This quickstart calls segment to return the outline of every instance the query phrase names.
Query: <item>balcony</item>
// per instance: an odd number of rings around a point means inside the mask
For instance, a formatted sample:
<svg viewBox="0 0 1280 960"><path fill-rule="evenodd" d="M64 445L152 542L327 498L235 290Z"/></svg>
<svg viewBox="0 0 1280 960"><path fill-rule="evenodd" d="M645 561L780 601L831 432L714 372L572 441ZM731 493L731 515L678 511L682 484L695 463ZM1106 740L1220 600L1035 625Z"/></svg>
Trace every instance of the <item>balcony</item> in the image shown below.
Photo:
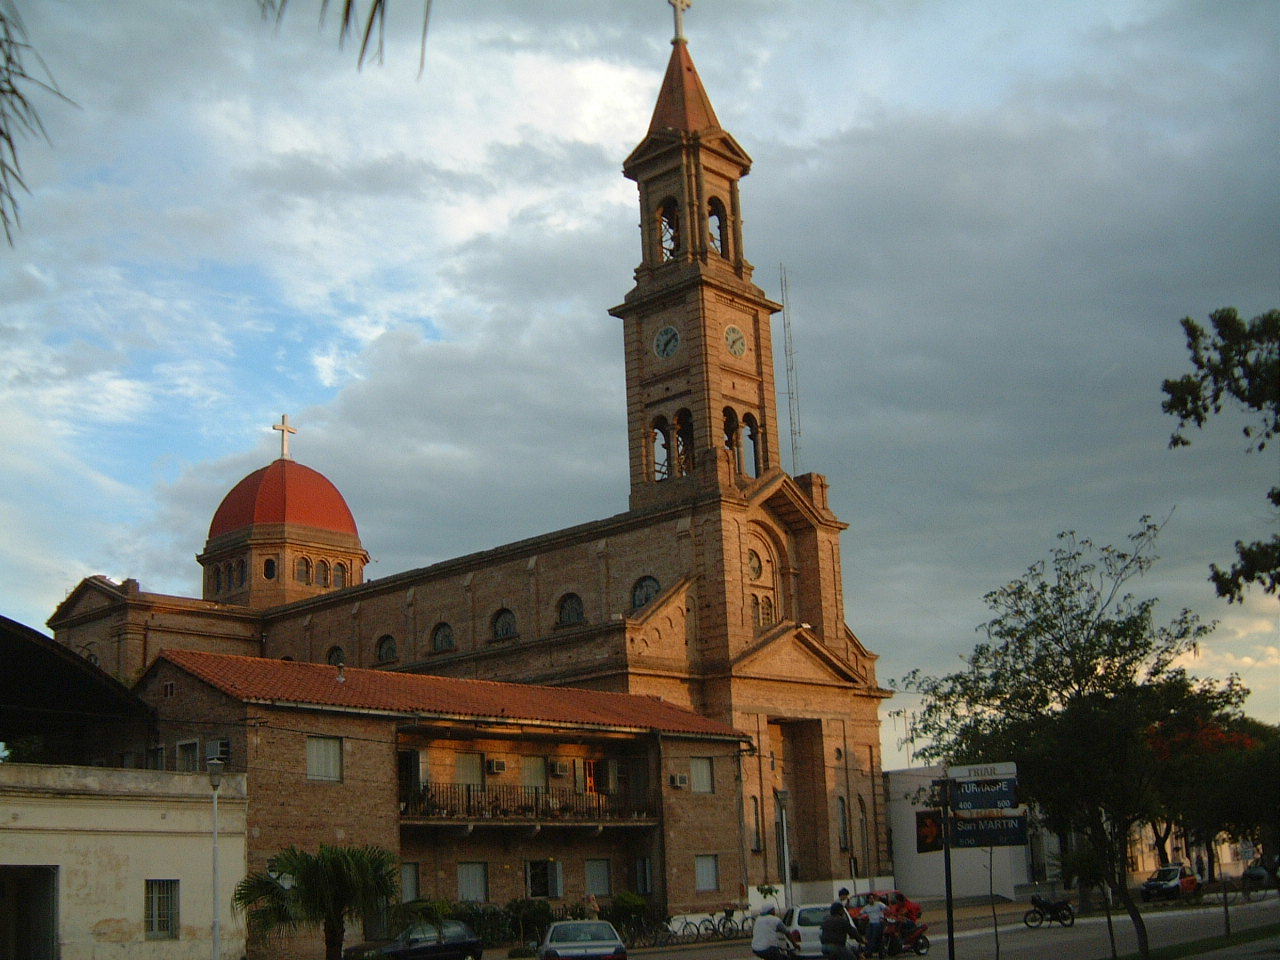
<svg viewBox="0 0 1280 960"><path fill-rule="evenodd" d="M572 789L499 785L485 786L467 784L431 783L414 790L401 790L401 821L422 823L455 823L528 825L532 824L649 825L657 822L657 806L653 800L638 800L620 795L589 792L580 793Z"/></svg>

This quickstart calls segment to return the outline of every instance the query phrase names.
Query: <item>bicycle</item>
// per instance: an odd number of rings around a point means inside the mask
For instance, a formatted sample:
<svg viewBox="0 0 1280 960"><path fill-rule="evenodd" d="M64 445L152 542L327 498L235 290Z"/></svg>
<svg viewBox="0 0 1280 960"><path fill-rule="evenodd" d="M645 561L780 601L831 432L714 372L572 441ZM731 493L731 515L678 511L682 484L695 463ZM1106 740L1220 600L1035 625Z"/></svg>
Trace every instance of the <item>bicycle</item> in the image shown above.
<svg viewBox="0 0 1280 960"><path fill-rule="evenodd" d="M685 943L695 943L699 941L701 937L701 932L698 924L691 920L685 919L675 930L675 938L678 942Z"/></svg>

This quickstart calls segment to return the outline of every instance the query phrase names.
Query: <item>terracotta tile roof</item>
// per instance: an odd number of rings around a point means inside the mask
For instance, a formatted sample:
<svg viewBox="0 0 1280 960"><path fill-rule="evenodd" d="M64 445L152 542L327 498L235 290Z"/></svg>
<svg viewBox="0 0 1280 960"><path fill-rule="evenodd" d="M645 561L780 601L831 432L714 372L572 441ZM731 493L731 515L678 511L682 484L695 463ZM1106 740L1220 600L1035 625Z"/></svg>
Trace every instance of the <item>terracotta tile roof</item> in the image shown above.
<svg viewBox="0 0 1280 960"><path fill-rule="evenodd" d="M338 682L339 668L329 665L189 651L166 650L159 657L229 695L244 701L274 701L408 714L421 713L624 728L739 738L744 736L725 723L702 716L652 696L611 693L581 689L453 678L370 669L345 668L343 682Z"/></svg>

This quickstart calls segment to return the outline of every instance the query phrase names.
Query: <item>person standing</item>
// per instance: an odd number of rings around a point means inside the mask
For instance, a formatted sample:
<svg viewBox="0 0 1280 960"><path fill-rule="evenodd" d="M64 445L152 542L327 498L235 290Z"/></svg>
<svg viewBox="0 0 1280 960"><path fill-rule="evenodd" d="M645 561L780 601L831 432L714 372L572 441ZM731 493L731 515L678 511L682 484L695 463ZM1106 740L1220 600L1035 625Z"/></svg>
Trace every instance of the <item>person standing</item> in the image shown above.
<svg viewBox="0 0 1280 960"><path fill-rule="evenodd" d="M850 918L844 906L838 900L831 905L829 915L822 920L819 936L823 957L832 960L852 960L857 954L857 948L851 949L846 942L855 934Z"/></svg>
<svg viewBox="0 0 1280 960"><path fill-rule="evenodd" d="M875 953L883 958L885 915L888 908L875 893L869 893L862 911L868 922L867 939L867 954Z"/></svg>

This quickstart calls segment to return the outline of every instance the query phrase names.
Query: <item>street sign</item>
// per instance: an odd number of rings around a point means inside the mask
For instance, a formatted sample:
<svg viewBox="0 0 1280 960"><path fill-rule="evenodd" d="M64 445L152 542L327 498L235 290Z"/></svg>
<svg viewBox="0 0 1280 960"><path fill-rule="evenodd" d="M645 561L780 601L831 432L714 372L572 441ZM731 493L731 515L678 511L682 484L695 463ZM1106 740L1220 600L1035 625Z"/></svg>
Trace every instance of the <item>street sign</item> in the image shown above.
<svg viewBox="0 0 1280 960"><path fill-rule="evenodd" d="M994 779L1015 778L1017 773L1016 762L996 762L998 763L977 764L962 766L947 767L947 776L955 780L978 779Z"/></svg>
<svg viewBox="0 0 1280 960"><path fill-rule="evenodd" d="M952 847L963 848L1005 846L1021 846L1027 844L1027 819L1025 815L973 818L953 818L952 823Z"/></svg>
<svg viewBox="0 0 1280 960"><path fill-rule="evenodd" d="M1012 810L1018 806L1016 778L1003 778L999 779L966 779L957 781L954 793L954 809L959 812L985 810Z"/></svg>

